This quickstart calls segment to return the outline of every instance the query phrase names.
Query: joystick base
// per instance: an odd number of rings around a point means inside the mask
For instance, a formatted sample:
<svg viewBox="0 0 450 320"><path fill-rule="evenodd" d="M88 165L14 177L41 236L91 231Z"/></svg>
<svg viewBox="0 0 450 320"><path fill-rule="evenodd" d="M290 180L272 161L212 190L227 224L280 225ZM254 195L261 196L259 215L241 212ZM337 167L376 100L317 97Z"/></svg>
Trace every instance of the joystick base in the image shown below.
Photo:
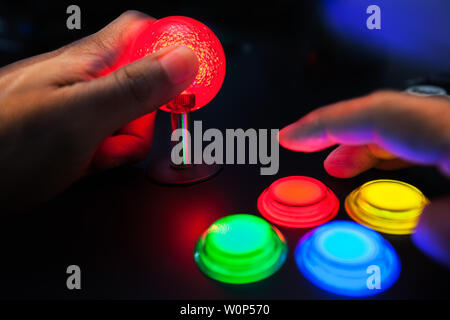
<svg viewBox="0 0 450 320"><path fill-rule="evenodd" d="M161 157L150 161L150 162L146 172L147 174L147 178L156 183L167 185L189 185L199 183L207 180L217 174L224 166L220 164L213 164L209 165L205 164L192 164L187 166L179 167L171 164L170 157Z"/></svg>

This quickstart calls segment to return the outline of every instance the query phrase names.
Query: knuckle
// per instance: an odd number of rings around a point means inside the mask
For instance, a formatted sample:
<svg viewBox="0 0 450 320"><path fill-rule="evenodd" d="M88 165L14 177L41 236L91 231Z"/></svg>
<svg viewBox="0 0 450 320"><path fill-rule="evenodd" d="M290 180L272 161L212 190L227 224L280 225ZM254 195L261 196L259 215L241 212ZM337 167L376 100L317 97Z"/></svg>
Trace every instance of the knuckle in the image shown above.
<svg viewBox="0 0 450 320"><path fill-rule="evenodd" d="M381 105L391 101L397 97L398 97L399 93L393 90L385 89L381 89L383 90L378 90L371 93L367 96L372 105Z"/></svg>
<svg viewBox="0 0 450 320"><path fill-rule="evenodd" d="M121 14L119 18L124 20L127 21L145 20L151 17L139 11L135 10L127 10Z"/></svg>
<svg viewBox="0 0 450 320"><path fill-rule="evenodd" d="M369 106L377 105L377 104L385 98L385 93L387 92L380 90L378 90L371 93L365 97L367 101Z"/></svg>

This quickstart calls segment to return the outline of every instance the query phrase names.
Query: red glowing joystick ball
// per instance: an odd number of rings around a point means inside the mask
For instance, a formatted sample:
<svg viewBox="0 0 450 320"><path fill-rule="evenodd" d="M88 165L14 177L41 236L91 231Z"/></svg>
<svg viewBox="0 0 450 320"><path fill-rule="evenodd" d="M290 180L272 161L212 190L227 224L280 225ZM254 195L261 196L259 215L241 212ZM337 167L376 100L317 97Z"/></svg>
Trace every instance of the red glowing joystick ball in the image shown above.
<svg viewBox="0 0 450 320"><path fill-rule="evenodd" d="M213 99L220 89L224 80L226 64L224 52L219 40L209 28L200 22L190 18L179 16L173 16L158 20L148 26L136 39L132 47L131 58L131 62L158 51L163 48L173 46L185 46L190 48L197 56L199 64L197 76L190 86L185 90L176 98L167 104L160 107L162 110L175 113L182 113L199 109L208 103Z"/></svg>

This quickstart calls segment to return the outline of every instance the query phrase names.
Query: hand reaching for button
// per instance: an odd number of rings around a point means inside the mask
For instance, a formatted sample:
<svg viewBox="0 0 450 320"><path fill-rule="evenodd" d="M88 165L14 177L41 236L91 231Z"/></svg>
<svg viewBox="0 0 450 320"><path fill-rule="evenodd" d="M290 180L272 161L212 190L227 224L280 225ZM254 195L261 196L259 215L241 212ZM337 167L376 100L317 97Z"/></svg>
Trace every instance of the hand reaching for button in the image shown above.
<svg viewBox="0 0 450 320"><path fill-rule="evenodd" d="M294 123L280 130L279 141L282 146L291 150L305 152L315 152L339 144L337 148L330 153L324 163L325 169L330 175L341 178L350 178L374 167L379 169L392 170L417 164L434 165L450 178L450 100L446 97L422 97L400 92L382 91L362 97L340 102L314 110ZM433 257L450 266L450 197L435 200L424 210L413 238L417 246Z"/></svg>
<svg viewBox="0 0 450 320"><path fill-rule="evenodd" d="M349 178L357 175L373 167L390 170L416 164L435 165L450 177L450 99L443 97L421 97L399 92L387 91L374 93L367 96L340 102L314 110L296 122L284 128L280 132L279 140L281 145L290 150L306 152L315 152L339 144L341 145L331 152L324 163L325 169L330 175L341 178Z"/></svg>

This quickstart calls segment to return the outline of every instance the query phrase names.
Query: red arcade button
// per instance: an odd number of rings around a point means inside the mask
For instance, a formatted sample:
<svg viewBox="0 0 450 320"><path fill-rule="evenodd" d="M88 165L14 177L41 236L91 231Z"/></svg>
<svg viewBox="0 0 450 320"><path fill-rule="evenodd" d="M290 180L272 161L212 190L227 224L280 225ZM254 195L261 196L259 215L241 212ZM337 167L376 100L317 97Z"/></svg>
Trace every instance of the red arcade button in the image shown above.
<svg viewBox="0 0 450 320"><path fill-rule="evenodd" d="M339 201L332 191L321 182L313 178L304 176L290 176L274 181L268 188L263 191L258 200L258 209L263 216L269 221L278 225L295 228L308 228L320 225L330 220L337 214L339 207Z"/></svg>

